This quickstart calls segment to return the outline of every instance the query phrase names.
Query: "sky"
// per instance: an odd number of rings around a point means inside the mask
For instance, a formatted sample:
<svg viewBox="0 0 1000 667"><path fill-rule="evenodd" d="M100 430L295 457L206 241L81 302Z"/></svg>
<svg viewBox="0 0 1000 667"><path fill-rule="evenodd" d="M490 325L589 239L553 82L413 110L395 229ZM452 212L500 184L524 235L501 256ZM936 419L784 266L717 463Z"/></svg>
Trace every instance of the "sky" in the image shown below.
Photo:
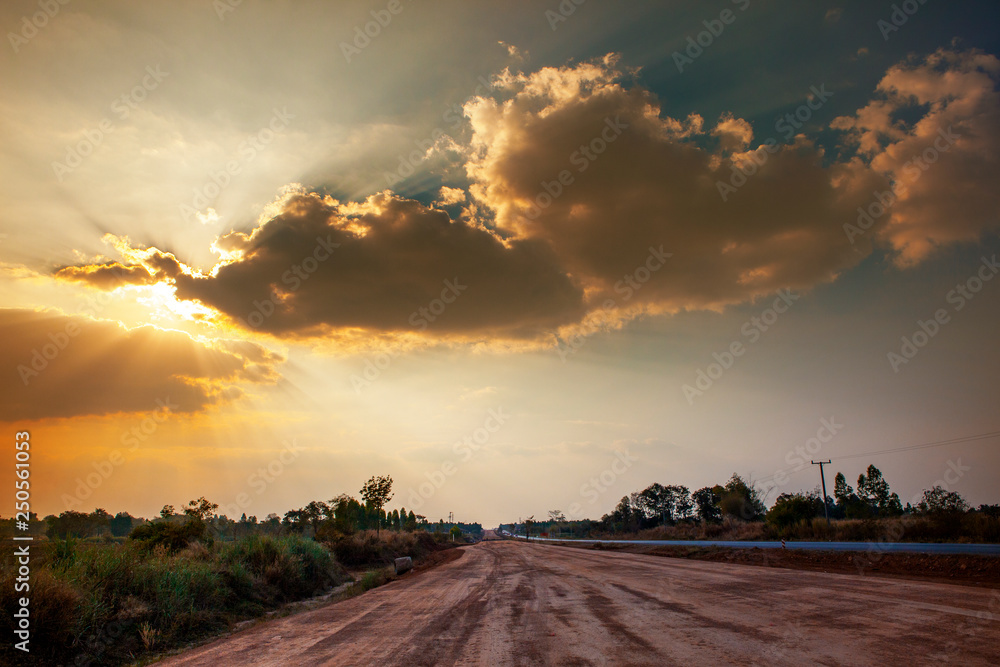
<svg viewBox="0 0 1000 667"><path fill-rule="evenodd" d="M231 517L279 513L357 490L370 475L390 474L395 482L391 507L491 526L558 508L570 518L600 518L625 495L655 482L698 488L724 482L735 472L758 483L768 498L819 486L818 459L852 482L873 463L906 503L938 483L975 504L996 503L1000 453L998 366L1000 211L1000 9L994 2L776 2L741 0L695 3L503 2L278 2L213 0L159 3L14 1L0 7L7 44L0 48L0 311L3 430L32 434L32 508L41 515L99 507L145 517L205 495Z"/></svg>

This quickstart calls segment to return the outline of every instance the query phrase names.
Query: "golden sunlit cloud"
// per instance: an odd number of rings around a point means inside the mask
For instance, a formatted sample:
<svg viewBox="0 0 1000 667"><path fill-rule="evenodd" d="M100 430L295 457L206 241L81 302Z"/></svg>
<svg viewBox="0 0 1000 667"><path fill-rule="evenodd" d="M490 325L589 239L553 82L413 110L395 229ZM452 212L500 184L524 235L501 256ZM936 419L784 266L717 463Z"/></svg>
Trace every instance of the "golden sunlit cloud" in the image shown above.
<svg viewBox="0 0 1000 667"><path fill-rule="evenodd" d="M241 385L257 383L273 384L278 381L277 367L284 358L253 343L227 341L201 342L182 332L160 329L151 325L128 329L114 322L45 311L0 308L0 326L6 343L0 351L0 366L12 381L4 383L0 421L67 417L153 411L169 399L172 413L193 413L234 400L242 395Z"/></svg>
<svg viewBox="0 0 1000 667"><path fill-rule="evenodd" d="M463 150L469 190L444 185L437 200L444 207L472 201L456 221L443 211L386 192L346 203L291 183L262 211L256 229L223 235L211 245L221 260L206 273L195 271L169 253L110 236L123 261L59 268L54 276L112 290L115 284L170 284L175 301L159 286L165 308L184 317L223 320L232 328L275 336L347 341L376 334L403 346L417 342L527 347L618 327L641 314L723 309L786 288L805 290L832 280L867 256L881 239L911 262L925 256L930 245L974 238L994 224L998 198L984 183L964 205L970 212L956 228L942 210L928 218L921 212L961 176L993 173L979 163L996 159L997 150L980 155L970 146L997 145L1000 105L993 84L1000 65L992 56L938 52L924 64L893 67L878 88L886 97L833 124L859 145L859 155L828 164L823 150L803 135L756 145L749 122L726 112L709 132L696 112L681 120L661 116L657 97L640 86L622 83L636 72L619 67L617 56L527 73L506 71L493 82L500 98L476 97L464 106L472 135ZM903 158L938 141L945 125L959 132L931 177L907 176ZM844 233L862 209L895 184L900 202L869 234ZM911 129L888 119L911 98L931 108Z"/></svg>
<svg viewBox="0 0 1000 667"><path fill-rule="evenodd" d="M878 85L878 97L852 116L837 118L832 127L845 130L876 170L891 179L893 187L873 196L865 205L866 216L859 214L849 231L852 236L864 235L870 228L895 251L898 265L913 265L947 244L976 241L987 233L1000 230L1000 208L995 183L1000 160L1000 58L974 50L961 52L942 49L922 60L913 59L892 67ZM926 106L927 110L917 121L907 123L900 119L902 112Z"/></svg>

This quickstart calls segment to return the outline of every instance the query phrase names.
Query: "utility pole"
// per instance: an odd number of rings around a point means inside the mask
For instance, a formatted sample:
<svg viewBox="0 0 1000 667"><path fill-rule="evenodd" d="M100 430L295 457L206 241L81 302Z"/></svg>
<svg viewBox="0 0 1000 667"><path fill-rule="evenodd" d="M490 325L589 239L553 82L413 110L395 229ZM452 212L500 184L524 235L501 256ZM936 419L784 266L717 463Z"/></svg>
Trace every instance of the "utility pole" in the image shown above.
<svg viewBox="0 0 1000 667"><path fill-rule="evenodd" d="M824 512L828 526L830 525L829 515L827 501L827 494L825 482L825 476L823 468L823 464L831 464L830 460L825 461L811 461L811 464L818 465L820 466L821 477L823 496L822 500L824 508Z"/></svg>

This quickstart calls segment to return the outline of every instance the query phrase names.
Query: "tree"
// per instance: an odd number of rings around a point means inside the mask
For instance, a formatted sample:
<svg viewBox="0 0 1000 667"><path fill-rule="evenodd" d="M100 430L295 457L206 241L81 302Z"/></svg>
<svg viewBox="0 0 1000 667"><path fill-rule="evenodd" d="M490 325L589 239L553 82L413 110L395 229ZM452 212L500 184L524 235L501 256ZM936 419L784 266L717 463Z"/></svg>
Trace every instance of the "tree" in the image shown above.
<svg viewBox="0 0 1000 667"><path fill-rule="evenodd" d="M623 496L616 507L610 514L602 518L602 522L611 530L615 532L634 532L639 529L643 516L642 510L639 508L640 494L634 493L629 496Z"/></svg>
<svg viewBox="0 0 1000 667"><path fill-rule="evenodd" d="M171 522L151 522L140 524L129 534L129 539L152 546L164 546L173 551L180 550L192 542L207 539L207 526L200 518L193 516L183 523Z"/></svg>
<svg viewBox="0 0 1000 667"><path fill-rule="evenodd" d="M763 519L766 510L759 492L753 483L746 481L735 472L723 488L720 494L717 489L712 489L720 495L719 505L723 514L749 521L759 521Z"/></svg>
<svg viewBox="0 0 1000 667"><path fill-rule="evenodd" d="M332 521L335 529L345 535L349 535L364 526L365 520L365 511L361 504L354 498L346 494L342 494L329 501L329 517Z"/></svg>
<svg viewBox="0 0 1000 667"><path fill-rule="evenodd" d="M718 505L720 499L711 487L704 487L692 493L692 498L699 518L706 523L715 523L721 521L722 515L721 511Z"/></svg>
<svg viewBox="0 0 1000 667"><path fill-rule="evenodd" d="M823 505L817 494L798 493L792 494L784 493L779 495L771 509L766 514L765 520L779 529L790 527L802 521L807 521L817 516L821 516L823 512Z"/></svg>
<svg viewBox="0 0 1000 667"><path fill-rule="evenodd" d="M996 504L989 505L985 504L981 504L976 511L987 516L998 518L1000 518L1000 505Z"/></svg>
<svg viewBox="0 0 1000 667"><path fill-rule="evenodd" d="M680 485L672 485L667 488L672 490L674 501L674 513L675 520L682 520L690 518L694 508L694 504L689 490L686 486Z"/></svg>
<svg viewBox="0 0 1000 667"><path fill-rule="evenodd" d="M303 514L303 510L291 510L285 513L282 524L287 530L300 533L304 531L308 523L307 517Z"/></svg>
<svg viewBox="0 0 1000 667"><path fill-rule="evenodd" d="M327 504L321 501L312 501L300 510L302 520L306 521L312 526L314 536L319 529L319 524L329 516L330 508Z"/></svg>
<svg viewBox="0 0 1000 667"><path fill-rule="evenodd" d="M686 486L676 485L664 486L655 482L641 492L636 499L636 504L645 519L658 519L661 524L672 524L689 516L693 507L689 491Z"/></svg>
<svg viewBox="0 0 1000 667"><path fill-rule="evenodd" d="M835 477L834 484L834 496L838 504L845 504L854 494L854 489L847 484L845 476L840 472L838 472Z"/></svg>
<svg viewBox="0 0 1000 667"><path fill-rule="evenodd" d="M880 470L873 465L869 465L867 469L867 475L863 473L859 476L857 484L857 496L871 509L872 513L881 516L893 516L902 514L902 506L897 494L891 492L888 484L884 479Z"/></svg>
<svg viewBox="0 0 1000 667"><path fill-rule="evenodd" d="M391 491L393 480L388 474L383 476L372 476L363 486L360 492L363 499L368 509L374 513L376 518L377 532L378 534L378 520L383 507L393 496Z"/></svg>
<svg viewBox="0 0 1000 667"><path fill-rule="evenodd" d="M109 520L109 528L113 536L118 537L122 537L126 536L131 532L133 525L133 517L126 512L120 512Z"/></svg>
<svg viewBox="0 0 1000 667"><path fill-rule="evenodd" d="M636 499L637 507L645 519L654 519L659 518L664 525L671 521L673 511L670 497L666 487L658 483L653 483L639 493Z"/></svg>
<svg viewBox="0 0 1000 667"><path fill-rule="evenodd" d="M532 515L523 521L524 525L526 539L530 540L531 532L534 525L534 516Z"/></svg>
<svg viewBox="0 0 1000 667"><path fill-rule="evenodd" d="M183 511L185 515L203 521L211 518L220 505L209 501L203 496L196 500L191 500Z"/></svg>
<svg viewBox="0 0 1000 667"><path fill-rule="evenodd" d="M855 519L862 518L869 518L872 514L871 508L855 494L854 490L847 482L843 473L838 472L834 481L834 496L836 500L836 510L835 515L841 518Z"/></svg>
<svg viewBox="0 0 1000 667"><path fill-rule="evenodd" d="M560 524L566 521L566 517L561 510L550 510L548 513L550 523L555 525L556 536L558 537L560 532L559 524ZM553 530L550 524L549 530Z"/></svg>
<svg viewBox="0 0 1000 667"><path fill-rule="evenodd" d="M98 509L89 514L69 510L59 515L46 517L47 526L46 533L50 539L86 538L92 535L99 535L108 529L111 518L104 509Z"/></svg>
<svg viewBox="0 0 1000 667"><path fill-rule="evenodd" d="M164 505L160 512L160 516L165 519L169 518L175 515L175 509L173 505L166 504L168 505Z"/></svg>
<svg viewBox="0 0 1000 667"><path fill-rule="evenodd" d="M964 513L970 509L963 497L957 492L947 490L937 484L932 489L923 491L923 498L917 505L916 510L922 514Z"/></svg>

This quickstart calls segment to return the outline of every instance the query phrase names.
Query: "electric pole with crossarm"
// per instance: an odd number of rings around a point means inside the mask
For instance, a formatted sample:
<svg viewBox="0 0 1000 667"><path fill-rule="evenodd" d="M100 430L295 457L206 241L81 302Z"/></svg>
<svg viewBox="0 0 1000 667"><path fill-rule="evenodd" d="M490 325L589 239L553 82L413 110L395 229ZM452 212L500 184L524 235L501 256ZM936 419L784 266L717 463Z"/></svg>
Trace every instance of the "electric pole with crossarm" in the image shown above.
<svg viewBox="0 0 1000 667"><path fill-rule="evenodd" d="M828 526L830 525L829 510L827 502L827 496L823 466L825 464L831 464L830 460L825 461L811 461L812 464L820 466L821 478L823 497L822 499L824 508L824 512Z"/></svg>

